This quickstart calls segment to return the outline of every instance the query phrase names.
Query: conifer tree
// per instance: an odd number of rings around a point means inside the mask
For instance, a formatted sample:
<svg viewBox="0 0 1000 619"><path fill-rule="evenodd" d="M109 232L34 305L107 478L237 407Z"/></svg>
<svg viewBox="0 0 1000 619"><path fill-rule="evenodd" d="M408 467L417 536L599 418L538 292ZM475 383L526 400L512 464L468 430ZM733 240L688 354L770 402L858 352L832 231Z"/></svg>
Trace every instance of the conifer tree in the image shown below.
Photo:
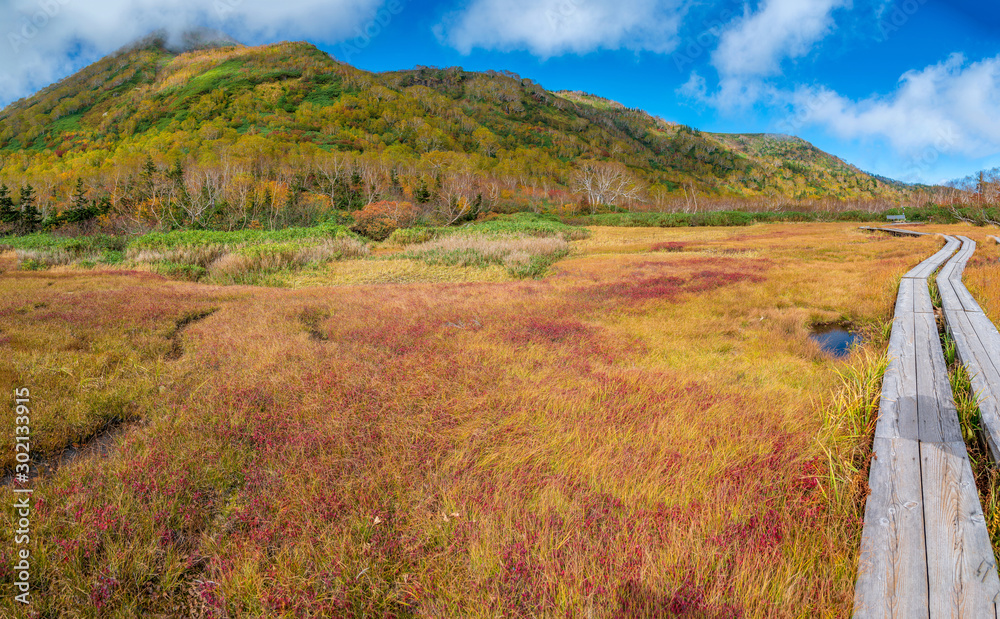
<svg viewBox="0 0 1000 619"><path fill-rule="evenodd" d="M78 178L72 199L72 209L79 210L87 207L85 193L82 178Z"/></svg>
<svg viewBox="0 0 1000 619"><path fill-rule="evenodd" d="M20 211L16 209L13 201L11 197L9 188L4 184L0 184L0 222L4 223L17 225L21 217Z"/></svg>
<svg viewBox="0 0 1000 619"><path fill-rule="evenodd" d="M35 204L35 189L28 183L23 186L20 191L19 201L19 205L21 216L21 227L24 232L28 233L36 231L40 226L42 219L41 214Z"/></svg>

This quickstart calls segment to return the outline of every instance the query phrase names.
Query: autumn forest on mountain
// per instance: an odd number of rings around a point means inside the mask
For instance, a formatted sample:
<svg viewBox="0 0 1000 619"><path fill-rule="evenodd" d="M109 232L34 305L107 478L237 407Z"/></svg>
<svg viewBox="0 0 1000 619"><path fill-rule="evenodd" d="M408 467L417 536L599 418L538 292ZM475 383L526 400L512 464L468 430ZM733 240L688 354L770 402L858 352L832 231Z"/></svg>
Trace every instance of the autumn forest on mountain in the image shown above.
<svg viewBox="0 0 1000 619"><path fill-rule="evenodd" d="M500 213L527 211L566 215L616 210L691 212L724 208L757 210L882 209L901 200L927 200L926 188L914 188L867 174L797 138L786 136L709 134L580 92L552 92L509 72L468 73L459 68L422 68L374 75L339 62L307 43L285 43L260 47L227 46L174 54L153 35L0 112L0 179L11 198L0 197L3 222L14 232L68 227L128 233L185 228L229 230L314 225L379 202L407 202L429 223L446 225Z"/></svg>

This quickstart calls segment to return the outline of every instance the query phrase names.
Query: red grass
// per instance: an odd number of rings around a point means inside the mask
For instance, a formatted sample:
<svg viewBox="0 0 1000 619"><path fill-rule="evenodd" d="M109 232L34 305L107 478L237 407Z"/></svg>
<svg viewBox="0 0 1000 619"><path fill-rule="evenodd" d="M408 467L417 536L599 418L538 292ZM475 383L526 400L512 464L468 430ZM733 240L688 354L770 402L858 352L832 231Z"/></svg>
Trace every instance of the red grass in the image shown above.
<svg viewBox="0 0 1000 619"><path fill-rule="evenodd" d="M32 304L8 294L0 304L2 335L20 344L22 364L35 350L57 351L52 368L88 359L99 371L46 384L46 394L62 389L84 402L87 388L110 390L100 379L109 368L132 367L135 414L148 422L128 434L115 455L61 471L43 486L36 515L50 591L80 591L49 596L47 615L130 613L129 601L153 612L211 616L466 616L725 617L835 613L850 608L844 550L858 525L833 512L820 481L813 391L834 384L835 374L788 344L798 332L783 330L781 308L766 294L749 299L758 286L812 285L800 258L646 254L569 260L548 280L502 284L382 286L297 291L212 288L118 275L33 276L17 282L30 288ZM168 336L183 316L215 306L220 310L180 333L182 355L170 360ZM10 552L0 545L0 579L9 579ZM80 339L75 350L61 350L59 342ZM44 379L41 371L5 379ZM116 344L135 348L130 358Z"/></svg>

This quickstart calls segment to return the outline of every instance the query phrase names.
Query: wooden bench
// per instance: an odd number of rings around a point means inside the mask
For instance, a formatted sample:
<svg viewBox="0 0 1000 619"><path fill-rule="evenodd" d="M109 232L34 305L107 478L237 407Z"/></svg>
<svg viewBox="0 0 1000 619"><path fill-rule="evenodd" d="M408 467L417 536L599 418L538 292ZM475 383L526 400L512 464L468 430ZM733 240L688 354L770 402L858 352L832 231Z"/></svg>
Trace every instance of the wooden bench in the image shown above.
<svg viewBox="0 0 1000 619"><path fill-rule="evenodd" d="M887 215L887 220L893 222L904 222L907 220L906 219L905 215Z"/></svg>
<svg viewBox="0 0 1000 619"><path fill-rule="evenodd" d="M889 364L884 375L869 478L870 493L866 503L854 612L855 617L996 617L995 599L1000 599L1000 581L995 570L992 549L954 403L928 286L928 278L960 248L960 241L947 236L945 247L906 274L901 280L889 345Z"/></svg>

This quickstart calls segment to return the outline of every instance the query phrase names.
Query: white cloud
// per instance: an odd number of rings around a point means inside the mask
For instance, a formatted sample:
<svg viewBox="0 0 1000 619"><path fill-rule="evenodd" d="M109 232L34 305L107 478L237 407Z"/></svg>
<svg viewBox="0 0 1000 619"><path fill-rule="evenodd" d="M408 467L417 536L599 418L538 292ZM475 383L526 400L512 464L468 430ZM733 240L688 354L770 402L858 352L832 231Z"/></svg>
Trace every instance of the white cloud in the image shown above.
<svg viewBox="0 0 1000 619"><path fill-rule="evenodd" d="M374 19L384 0L189 0L12 0L0 2L0 104L25 96L77 69L82 64L96 59L160 28L175 32L196 26L217 27L247 44L282 39L307 38L314 41L332 42L359 35L358 28ZM390 0L398 5L403 0Z"/></svg>
<svg viewBox="0 0 1000 619"><path fill-rule="evenodd" d="M897 89L889 95L853 101L828 89L800 88L789 95L793 108L804 123L821 125L840 138L855 138L883 137L901 155L918 159L951 154L978 158L1000 152L1000 56L969 63L961 54L954 54L945 61L920 70L907 72L900 78Z"/></svg>
<svg viewBox="0 0 1000 619"><path fill-rule="evenodd" d="M669 54L679 43L677 35L684 10L680 0L474 0L464 9L448 15L436 30L440 40L466 54L475 48L503 50L523 49L545 58L566 53L584 53L599 49L625 49Z"/></svg>
<svg viewBox="0 0 1000 619"><path fill-rule="evenodd" d="M802 57L809 53L815 43L831 33L834 25L832 13L835 9L850 6L851 0L763 0L757 12L737 20L723 33L718 46L712 56L712 62L722 76L745 77L774 75L780 72L780 64L784 59Z"/></svg>

